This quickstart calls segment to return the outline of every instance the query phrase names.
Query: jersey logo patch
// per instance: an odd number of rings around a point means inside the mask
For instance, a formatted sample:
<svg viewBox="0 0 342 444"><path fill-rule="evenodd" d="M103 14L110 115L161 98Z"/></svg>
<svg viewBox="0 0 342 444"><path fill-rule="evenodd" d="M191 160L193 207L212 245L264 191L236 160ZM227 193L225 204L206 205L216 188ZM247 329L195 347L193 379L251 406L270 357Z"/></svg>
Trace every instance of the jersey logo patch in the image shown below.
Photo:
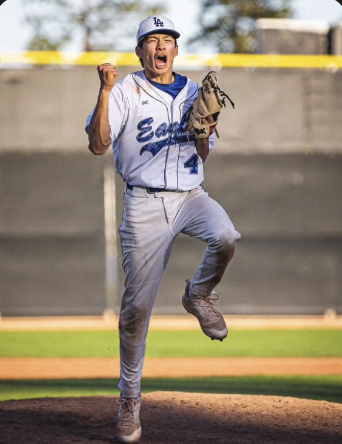
<svg viewBox="0 0 342 444"><path fill-rule="evenodd" d="M161 151L164 147L188 142L195 141L195 138L189 134L184 134L187 130L188 125L189 111L183 115L180 123L176 122L168 124L164 122L157 127L154 132L152 125L154 121L153 117L146 118L138 123L137 128L139 132L135 139L140 143L145 143L150 141L154 136L161 140L145 144L140 150L140 156L145 152L151 153L153 157Z"/></svg>
<svg viewBox="0 0 342 444"><path fill-rule="evenodd" d="M159 18L155 17L154 18L154 25L157 27L164 27L164 24L163 23Z"/></svg>

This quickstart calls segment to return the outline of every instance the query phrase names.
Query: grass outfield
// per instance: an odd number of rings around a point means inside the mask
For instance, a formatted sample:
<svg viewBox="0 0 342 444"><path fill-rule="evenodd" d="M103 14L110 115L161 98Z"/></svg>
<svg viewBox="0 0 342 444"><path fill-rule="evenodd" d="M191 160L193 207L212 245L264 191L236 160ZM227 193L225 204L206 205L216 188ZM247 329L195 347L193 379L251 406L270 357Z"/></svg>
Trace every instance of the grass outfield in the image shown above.
<svg viewBox="0 0 342 444"><path fill-rule="evenodd" d="M237 394L283 396L320 400L342 403L342 376L317 376L275 377L254 376L250 377L191 378L144 378L142 384L142 393L154 391L179 391L201 393ZM0 381L0 401L15 399L26 399L44 397L63 397L100 396L117 395L119 391L116 386L118 380L110 379L101 379L73 380L42 380Z"/></svg>
<svg viewBox="0 0 342 444"><path fill-rule="evenodd" d="M147 357L309 357L342 356L342 330L313 330L238 330L230 332L228 340L222 342L212 341L199 331L151 331L148 336ZM188 378L144 378L142 388L144 393L157 390L214 393L246 394L288 396L342 403L342 376L313 376L277 377L253 376L251 377ZM0 332L0 356L5 357L119 357L119 340L117 331L49 331L39 332ZM119 393L114 379L100 379L72 380L18 380L0 381L0 400L46 397L114 395Z"/></svg>
<svg viewBox="0 0 342 444"><path fill-rule="evenodd" d="M317 357L342 356L342 330L322 330L316 329L308 330L273 330L234 330L229 333L228 339L223 342L212 341L200 331L150 331L147 344L147 357L308 357ZM0 357L119 357L119 340L117 331L30 331L28 332L0 332Z"/></svg>

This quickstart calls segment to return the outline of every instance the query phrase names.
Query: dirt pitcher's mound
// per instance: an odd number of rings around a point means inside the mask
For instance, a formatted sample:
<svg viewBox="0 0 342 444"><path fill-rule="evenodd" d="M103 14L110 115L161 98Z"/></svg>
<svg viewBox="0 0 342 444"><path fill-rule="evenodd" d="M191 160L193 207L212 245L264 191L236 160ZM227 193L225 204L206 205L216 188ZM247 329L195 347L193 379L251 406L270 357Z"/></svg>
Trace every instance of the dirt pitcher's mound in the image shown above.
<svg viewBox="0 0 342 444"><path fill-rule="evenodd" d="M260 443L295 444L342 443L342 405L323 401L314 401L292 398L257 396L196 394L173 392L155 392L144 395L141 415L143 434L140 443L162 444L166 443L199 444L218 443L241 444ZM0 402L0 443L12 444L52 444L89 443L94 444L115 443L115 419L118 408L114 397L90 397L86 398L48 398L28 400Z"/></svg>

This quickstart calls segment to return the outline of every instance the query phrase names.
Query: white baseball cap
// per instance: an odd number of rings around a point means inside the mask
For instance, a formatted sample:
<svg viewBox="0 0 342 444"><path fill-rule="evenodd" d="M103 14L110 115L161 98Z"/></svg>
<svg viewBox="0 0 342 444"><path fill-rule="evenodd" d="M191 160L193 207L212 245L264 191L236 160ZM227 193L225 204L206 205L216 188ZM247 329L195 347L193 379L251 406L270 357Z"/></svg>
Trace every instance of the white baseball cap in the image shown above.
<svg viewBox="0 0 342 444"><path fill-rule="evenodd" d="M172 21L164 17L160 16L152 16L140 22L139 28L137 34L137 44L147 35L156 33L169 34L173 36L176 40L179 36L180 38L180 33L174 29L175 27Z"/></svg>

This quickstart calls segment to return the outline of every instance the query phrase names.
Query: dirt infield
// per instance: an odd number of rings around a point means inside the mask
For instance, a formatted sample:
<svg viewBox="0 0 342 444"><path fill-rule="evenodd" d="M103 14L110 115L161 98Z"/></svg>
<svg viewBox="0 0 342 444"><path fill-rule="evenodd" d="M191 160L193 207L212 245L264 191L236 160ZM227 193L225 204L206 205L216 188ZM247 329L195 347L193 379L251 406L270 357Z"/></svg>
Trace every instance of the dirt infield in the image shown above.
<svg viewBox="0 0 342 444"><path fill-rule="evenodd" d="M146 358L143 377L197 377L220 376L237 376L260 375L268 376L287 375L342 375L342 358L337 357L325 358L235 358ZM50 379L73 378L108 378L119 377L120 368L119 359L93 358L0 358L0 379Z"/></svg>
<svg viewBox="0 0 342 444"><path fill-rule="evenodd" d="M252 443L303 444L342 443L342 405L320 401L314 401L292 398L257 396L194 394L175 392L155 392L144 395L141 416L143 434L140 444L180 443L185 444L207 444L211 442L218 444L248 444ZM118 408L114 397L90 397L86 398L49 398L30 400L0 402L0 442L6 444L13 443L66 444L77 443L106 444L118 442L115 437L115 419Z"/></svg>

